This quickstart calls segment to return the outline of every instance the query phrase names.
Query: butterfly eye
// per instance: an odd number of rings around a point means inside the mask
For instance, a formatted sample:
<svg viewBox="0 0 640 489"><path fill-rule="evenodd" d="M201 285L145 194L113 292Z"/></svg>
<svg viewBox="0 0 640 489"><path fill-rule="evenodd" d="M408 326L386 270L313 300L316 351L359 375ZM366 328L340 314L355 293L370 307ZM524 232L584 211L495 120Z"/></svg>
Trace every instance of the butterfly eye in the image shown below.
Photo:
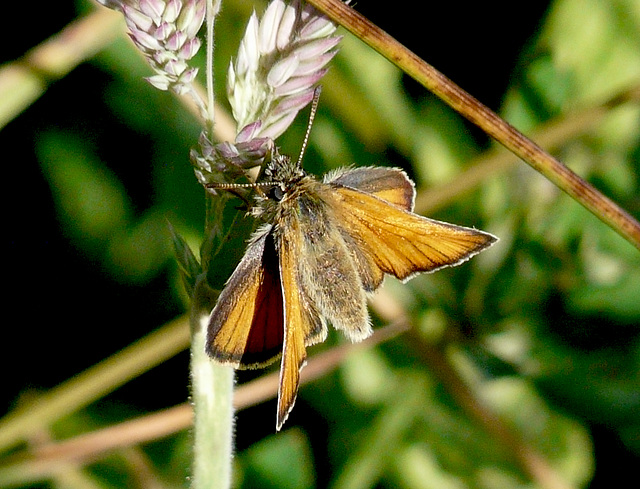
<svg viewBox="0 0 640 489"><path fill-rule="evenodd" d="M284 196L285 191L284 190L283 186L279 185L275 185L277 186L272 186L267 195L269 198L278 202L281 201Z"/></svg>

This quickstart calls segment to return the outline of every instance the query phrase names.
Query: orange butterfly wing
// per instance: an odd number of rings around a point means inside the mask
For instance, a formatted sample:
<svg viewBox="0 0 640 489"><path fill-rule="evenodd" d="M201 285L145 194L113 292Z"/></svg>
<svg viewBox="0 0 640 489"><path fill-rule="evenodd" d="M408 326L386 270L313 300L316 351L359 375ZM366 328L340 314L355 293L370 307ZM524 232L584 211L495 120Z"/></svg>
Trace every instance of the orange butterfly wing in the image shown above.
<svg viewBox="0 0 640 489"><path fill-rule="evenodd" d="M249 246L243 258L228 281L211 314L208 331L207 348L209 355L220 362L239 368L256 368L268 365L277 359L281 352L284 339L284 304L279 272L279 265L273 235L270 229L265 228L259 232Z"/></svg>
<svg viewBox="0 0 640 489"><path fill-rule="evenodd" d="M396 168L376 167L359 167L355 168L339 169L331 172L325 176L324 183L334 186L354 188L412 212L415 198L415 188L413 183L402 170ZM375 256L363 244L362 235L351 232L347 226L343 226L341 231L345 242L350 249L364 289L368 292L372 292L380 286L384 278L384 270L377 266ZM339 207L342 203L334 201L334 207Z"/></svg>
<svg viewBox="0 0 640 489"><path fill-rule="evenodd" d="M368 193L352 188L336 185L334 189L338 202L335 207L346 233L350 235L360 250L383 272L405 280L418 272L430 272L449 266L460 264L497 241L494 236L474 229L457 226L423 217Z"/></svg>
<svg viewBox="0 0 640 489"><path fill-rule="evenodd" d="M280 430L287 418L296 400L300 379L300 372L306 362L306 347L323 340L326 336L326 325L314 305L304 291L300 279L299 260L300 229L296 220L292 218L287 229L287 234L279 236L279 243L280 275L285 306L284 323L284 341L280 372L276 429Z"/></svg>

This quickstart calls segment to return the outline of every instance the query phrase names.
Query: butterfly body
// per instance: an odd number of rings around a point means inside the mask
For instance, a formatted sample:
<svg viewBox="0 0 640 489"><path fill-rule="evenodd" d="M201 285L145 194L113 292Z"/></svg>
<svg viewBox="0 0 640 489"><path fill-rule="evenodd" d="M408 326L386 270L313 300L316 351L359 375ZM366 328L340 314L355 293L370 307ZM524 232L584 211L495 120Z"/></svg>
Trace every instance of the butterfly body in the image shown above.
<svg viewBox="0 0 640 489"><path fill-rule="evenodd" d="M376 167L344 169L329 173L321 182L306 173L286 156L276 154L265 170L260 185L269 190L257 196L251 214L265 222L252 237L244 257L225 286L211 315L206 349L213 358L238 368L254 368L267 365L282 356L278 402L277 430L281 427L294 404L299 384L299 373L306 359L306 347L324 340L327 334L327 321L353 341L360 341L372 333L366 302L367 295L380 286L386 273L405 280L420 272L429 272L461 263L495 242L496 238L484 232L427 219L412 212L415 195L414 184L401 169Z"/></svg>

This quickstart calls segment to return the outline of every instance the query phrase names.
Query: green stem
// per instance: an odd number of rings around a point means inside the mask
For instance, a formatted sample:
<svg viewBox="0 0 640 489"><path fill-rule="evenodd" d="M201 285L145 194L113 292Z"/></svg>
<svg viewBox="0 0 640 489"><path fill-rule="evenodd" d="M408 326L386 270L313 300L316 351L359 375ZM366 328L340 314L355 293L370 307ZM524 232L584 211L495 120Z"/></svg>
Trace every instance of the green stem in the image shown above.
<svg viewBox="0 0 640 489"><path fill-rule="evenodd" d="M233 368L215 363L205 352L209 312L213 302L206 274L209 264L209 252L201 258L204 272L196 285L192 300L191 327L191 390L194 413L194 443L191 482L192 489L227 489L231 487L233 444L233 400L234 372ZM213 65L214 47L214 20L220 9L221 0L207 0L207 99L208 103L207 132L212 135L215 121ZM205 218L205 232L208 237L217 226L222 214L220 207L224 208L224 201L218 198L216 202L212 202L212 196L206 194L207 210Z"/></svg>
<svg viewBox="0 0 640 489"><path fill-rule="evenodd" d="M215 19L220 10L221 4L221 0L209 0L207 3L206 26L206 78L207 100L207 106L208 112L206 118L207 130L210 137L213 133L213 129L215 117L214 82L213 70L214 52L214 31Z"/></svg>
<svg viewBox="0 0 640 489"><path fill-rule="evenodd" d="M226 489L231 487L231 466L233 447L233 397L234 375L233 368L215 363L208 356L205 350L206 336L206 326L208 322L208 315L203 317L194 315L192 333L191 368L192 399L194 411L194 448L191 487L195 489L213 488Z"/></svg>

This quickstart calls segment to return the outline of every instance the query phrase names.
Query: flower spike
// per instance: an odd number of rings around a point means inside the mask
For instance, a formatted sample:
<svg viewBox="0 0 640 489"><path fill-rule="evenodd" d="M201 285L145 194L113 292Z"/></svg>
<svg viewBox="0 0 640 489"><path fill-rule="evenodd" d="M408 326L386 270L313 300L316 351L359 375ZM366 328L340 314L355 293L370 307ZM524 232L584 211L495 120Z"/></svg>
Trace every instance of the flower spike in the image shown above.
<svg viewBox="0 0 640 489"><path fill-rule="evenodd" d="M258 136L274 139L283 133L299 111L312 100L314 87L326 72L326 66L336 53L336 46L342 37L333 35L337 28L330 20L310 6L303 6L299 0L290 2L275 0L270 3L260 21L254 13L250 19L236 59L230 64L227 88L228 95L239 129L258 120L263 122Z"/></svg>
<svg viewBox="0 0 640 489"><path fill-rule="evenodd" d="M156 75L146 78L152 85L161 90L171 90L178 94L182 94L193 91L192 83L198 72L197 67L192 67L189 63L198 51L201 44L200 40L196 37L204 21L206 6L206 0L96 0L107 7L122 11L129 30L129 35L135 44L146 56Z"/></svg>

